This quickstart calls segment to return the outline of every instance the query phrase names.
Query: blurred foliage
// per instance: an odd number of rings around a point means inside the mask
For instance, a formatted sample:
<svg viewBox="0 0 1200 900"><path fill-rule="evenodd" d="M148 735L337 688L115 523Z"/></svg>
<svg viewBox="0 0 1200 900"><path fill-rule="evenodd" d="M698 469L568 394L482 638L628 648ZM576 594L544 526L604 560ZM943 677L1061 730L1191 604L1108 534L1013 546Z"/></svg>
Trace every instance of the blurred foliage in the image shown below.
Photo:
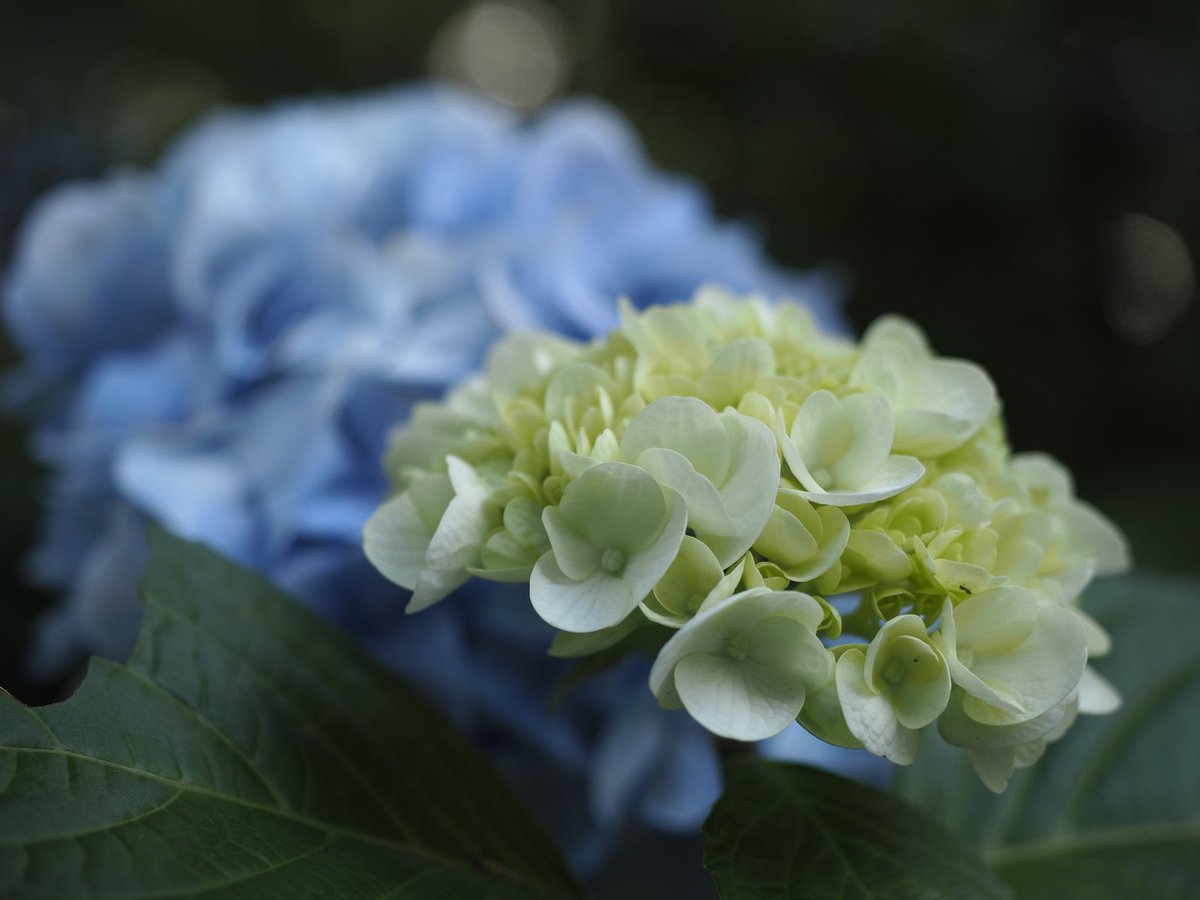
<svg viewBox="0 0 1200 900"><path fill-rule="evenodd" d="M1194 253L1200 224L1200 5L1182 2L1026 4L1010 0L929 0L785 2L582 0L557 6L567 41L567 91L607 97L632 117L659 165L699 177L713 190L721 212L760 224L775 258L792 266L838 260L854 279L848 312L858 328L891 309L919 320L939 350L984 363L1000 386L1015 448L1052 451L1077 472L1081 492L1133 534L1135 556L1164 568L1200 570L1190 499L1200 498L1198 394L1200 319L1190 287L1166 302L1142 276L1179 263L1167 246L1121 246L1120 217L1136 212L1168 225ZM36 196L60 180L97 175L114 165L150 165L173 135L205 111L223 103L256 104L287 96L368 88L426 76L434 40L467 3L446 1L306 0L295 2L116 0L103 4L7 4L0 13L0 269L10 256L16 227ZM3 434L3 494L10 502L0 558L10 574L29 542L38 492L14 429ZM45 602L5 574L9 610ZM13 684L14 629L9 627L0 683ZM1131 304L1150 327L1123 330L1121 303Z"/></svg>

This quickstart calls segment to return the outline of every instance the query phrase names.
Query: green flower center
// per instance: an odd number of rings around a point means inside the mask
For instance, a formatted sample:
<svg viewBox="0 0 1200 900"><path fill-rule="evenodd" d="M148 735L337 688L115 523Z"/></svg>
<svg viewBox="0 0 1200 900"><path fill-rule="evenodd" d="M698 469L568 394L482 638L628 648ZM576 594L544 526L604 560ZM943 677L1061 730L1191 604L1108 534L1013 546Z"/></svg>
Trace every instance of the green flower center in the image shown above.
<svg viewBox="0 0 1200 900"><path fill-rule="evenodd" d="M603 552L600 559L600 567L610 574L616 575L620 574L624 569L626 561L625 555L622 551L615 549L608 549Z"/></svg>
<svg viewBox="0 0 1200 900"><path fill-rule="evenodd" d="M744 660L748 655L750 650L751 642L750 636L744 632L735 632L728 637L726 648L727 655L735 660Z"/></svg>
<svg viewBox="0 0 1200 900"><path fill-rule="evenodd" d="M907 672L907 668L903 663L896 659L891 659L885 664L881 673L883 680L889 684L894 685L898 685L906 679Z"/></svg>

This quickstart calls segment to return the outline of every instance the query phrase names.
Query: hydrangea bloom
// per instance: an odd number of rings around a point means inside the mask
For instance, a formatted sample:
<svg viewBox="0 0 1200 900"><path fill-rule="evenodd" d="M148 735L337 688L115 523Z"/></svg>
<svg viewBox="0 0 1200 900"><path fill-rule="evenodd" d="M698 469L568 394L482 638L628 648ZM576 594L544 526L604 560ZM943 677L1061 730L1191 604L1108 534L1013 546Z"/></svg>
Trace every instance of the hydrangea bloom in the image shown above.
<svg viewBox="0 0 1200 900"><path fill-rule="evenodd" d="M682 296L709 279L803 297L826 320L833 314L830 283L773 269L745 229L715 222L702 191L652 170L622 120L596 103L569 103L528 124L476 99L437 88L217 116L183 139L158 171L66 187L52 194L29 219L5 285L5 316L27 362L8 388L37 399L36 451L54 473L44 533L31 565L38 581L67 595L40 633L35 661L49 673L86 650L120 658L131 644L138 620L136 585L143 563L143 514L265 573L437 695L443 707L538 797L593 814L572 833L561 817L559 831L578 850L632 813L665 828L694 828L718 790L717 769L703 732L684 717L657 717L640 689L646 673L636 663L616 668L547 714L548 700L569 662L544 653L551 631L521 602L466 597L405 621L398 592L362 559L360 529L388 487L379 466L389 425L475 367L497 334L532 326L584 338L616 324L611 298L625 293L642 305ZM463 582L453 536L432 533L454 490L469 495L472 472L459 466L413 485L410 514L421 556L394 560L396 578L418 566L428 574L415 602ZM505 517L513 542L489 549L519 567L541 526L513 503ZM456 412L422 416L424 432L454 431ZM536 353L574 352L572 344L542 343Z"/></svg>
<svg viewBox="0 0 1200 900"><path fill-rule="evenodd" d="M708 287L687 304L638 311L624 303L621 329L588 345L527 336L497 349L484 375L463 385L443 405L421 406L393 439L387 467L398 492L369 519L363 536L367 555L388 577L417 590L411 610L427 608L471 575L507 582L528 580L532 608L559 631L558 650L583 655L623 646L658 647L648 684L663 708L684 710L717 736L761 741L797 722L829 744L864 748L901 765L914 760L923 729L936 723L947 741L965 748L985 785L1000 792L1015 767L1028 765L1082 713L1111 711L1117 695L1086 663L1108 649L1108 637L1079 607L1080 593L1093 575L1118 572L1129 564L1124 538L1100 513L1074 497L1068 473L1045 455L1011 455L1003 437L995 388L978 365L935 357L917 327L894 317L876 322L858 345L824 336L799 305L767 305Z"/></svg>

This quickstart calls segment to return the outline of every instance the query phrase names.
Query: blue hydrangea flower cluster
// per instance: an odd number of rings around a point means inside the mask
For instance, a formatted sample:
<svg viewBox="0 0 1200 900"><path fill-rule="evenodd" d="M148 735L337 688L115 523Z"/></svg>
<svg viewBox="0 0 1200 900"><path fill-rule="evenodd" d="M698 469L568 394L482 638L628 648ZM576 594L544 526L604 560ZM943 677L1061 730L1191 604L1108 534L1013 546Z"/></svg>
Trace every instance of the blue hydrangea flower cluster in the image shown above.
<svg viewBox="0 0 1200 900"><path fill-rule="evenodd" d="M630 816L666 829L694 829L720 788L709 737L685 715L661 713L645 690L646 664L632 661L577 689L553 711L547 708L566 664L545 654L552 633L523 600L480 603L469 589L423 616L405 618L403 597L364 560L360 542L363 523L388 490L381 462L387 431L419 399L434 397L477 365L500 332L538 327L585 338L615 326L615 298L627 294L637 306L684 298L705 281L806 301L826 327L835 323L835 278L784 272L769 264L748 229L717 222L698 187L654 171L622 119L596 103L570 103L526 122L480 100L436 86L353 99L297 103L257 112L219 114L183 138L158 170L63 187L44 200L27 223L5 284L4 309L11 334L25 352L25 366L8 380L9 395L36 412L35 453L54 473L41 540L31 563L35 580L65 595L38 635L32 662L46 675L61 670L85 650L119 658L131 647L139 615L135 588L145 557L145 516L265 573L427 690L532 795L562 808L550 811L580 865L599 858L608 837Z"/></svg>

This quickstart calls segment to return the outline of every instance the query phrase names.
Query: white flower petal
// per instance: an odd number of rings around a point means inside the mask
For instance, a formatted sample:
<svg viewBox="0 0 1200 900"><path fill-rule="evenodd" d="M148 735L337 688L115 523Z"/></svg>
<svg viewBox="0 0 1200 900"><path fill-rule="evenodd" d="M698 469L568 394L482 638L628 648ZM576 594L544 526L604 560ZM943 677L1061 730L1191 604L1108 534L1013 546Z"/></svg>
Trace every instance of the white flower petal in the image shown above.
<svg viewBox="0 0 1200 900"><path fill-rule="evenodd" d="M693 653L682 658L675 668L675 687L685 707L698 722L714 734L737 740L752 741L768 738L782 731L795 720L803 704L806 692L804 679L795 672L746 659L735 660L723 654Z"/></svg>
<svg viewBox="0 0 1200 900"><path fill-rule="evenodd" d="M916 390L920 405L915 409L896 409L895 450L925 456L936 456L953 450L974 435L992 413L996 404L995 387L986 372L976 364L961 360L935 359L927 362L920 368Z"/></svg>
<svg viewBox="0 0 1200 900"><path fill-rule="evenodd" d="M430 541L412 598L406 608L409 613L419 612L438 602L469 579L468 565L474 567L480 565L480 551L489 528L488 504L489 489L470 465L451 455L447 460L450 478L456 492Z"/></svg>
<svg viewBox="0 0 1200 900"><path fill-rule="evenodd" d="M698 473L687 458L677 451L665 448L649 448L638 455L635 463L661 484L674 490L682 496L688 508L688 525L696 531L702 531L723 536L733 536L737 534L737 530L716 487L706 478Z"/></svg>
<svg viewBox="0 0 1200 900"><path fill-rule="evenodd" d="M663 576L678 552L687 528L687 509L682 499L677 493L667 490L666 495L668 506L668 519L659 536L651 546L630 557L622 575L639 601L652 592L655 585Z"/></svg>
<svg viewBox="0 0 1200 900"><path fill-rule="evenodd" d="M620 462L609 462L593 466L568 485L557 509L562 522L598 550L614 549L630 554L641 551L656 541L669 514L667 501L662 488L648 473L638 467Z"/></svg>
<svg viewBox="0 0 1200 900"><path fill-rule="evenodd" d="M1090 666L1086 666L1078 687L1078 709L1081 714L1098 715L1109 714L1116 711L1121 705L1121 696L1114 686Z"/></svg>
<svg viewBox="0 0 1200 900"><path fill-rule="evenodd" d="M686 508L679 496L669 491L665 497L668 507L668 520L658 536L650 546L629 555L620 571L608 572L602 564L582 580L573 579L559 566L553 549L542 556L534 567L530 582L530 598L535 610L543 620L563 631L588 632L615 626L631 613L651 591L670 565L681 544L686 528ZM553 517L547 518L548 531Z"/></svg>
<svg viewBox="0 0 1200 900"><path fill-rule="evenodd" d="M853 433L853 440L831 467L835 484L855 488L871 483L883 468L892 449L894 426L891 405L882 393L875 390L847 396L840 402Z"/></svg>
<svg viewBox="0 0 1200 900"><path fill-rule="evenodd" d="M621 458L627 462L635 462L644 451L651 448L664 448L677 451L690 461L695 470L715 485L719 485L727 476L730 460L730 450L724 427L716 412L704 402L693 397L665 397L652 402L631 421L621 441Z"/></svg>
<svg viewBox="0 0 1200 900"><path fill-rule="evenodd" d="M563 521L558 509L551 507L546 507L543 512L543 524L550 542L552 552L557 566L567 577L579 581L588 578L599 566L601 551L595 547Z"/></svg>
<svg viewBox="0 0 1200 900"><path fill-rule="evenodd" d="M994 725L983 724L964 713L963 702L967 698L956 690L946 709L938 720L938 732L948 743L970 749L992 749L1015 746L1044 736L1057 726L1070 714L1074 707L1073 698L1068 698L1034 718L1012 724Z"/></svg>
<svg viewBox="0 0 1200 900"><path fill-rule="evenodd" d="M700 611L663 646L652 667L649 680L652 692L661 699L670 686L670 678L677 661L694 652L723 653L729 636L734 631L749 632L762 620L771 616L785 616L798 621L814 633L824 617L824 610L811 596L795 591L774 591L764 588L753 588L718 600L723 585L740 577L741 565L727 575L701 606Z"/></svg>
<svg viewBox="0 0 1200 900"><path fill-rule="evenodd" d="M809 491L798 491L803 497L813 503L841 507L847 507L870 503L897 495L918 482L925 473L925 466L914 457L898 455L888 457L882 469L867 483L857 490Z"/></svg>
<svg viewBox="0 0 1200 900"><path fill-rule="evenodd" d="M734 526L734 535L728 536L706 532L697 534L713 551L722 566L727 567L743 555L763 529L773 507L780 480L780 471L777 445L771 430L759 421L729 409L719 415L728 437L731 455L728 476L719 486L721 498Z"/></svg>
<svg viewBox="0 0 1200 900"><path fill-rule="evenodd" d="M1095 572L1099 575L1114 575L1127 571L1132 564L1127 541L1118 528L1106 517L1093 507L1079 499L1054 510L1066 523L1068 530L1068 545L1072 551L1086 555L1095 561Z"/></svg>
<svg viewBox="0 0 1200 900"><path fill-rule="evenodd" d="M795 416L789 436L804 465L809 472L833 466L853 443L855 436L850 420L840 400L828 390L816 390L806 398Z"/></svg>
<svg viewBox="0 0 1200 900"><path fill-rule="evenodd" d="M844 652L837 663L835 674L838 694L848 730L871 752L902 765L912 764L919 746L919 732L906 728L899 723L888 700L868 687L865 678L866 655L857 649Z"/></svg>
<svg viewBox="0 0 1200 900"><path fill-rule="evenodd" d="M1111 651L1112 639L1105 629L1093 618L1079 607L1068 607L1083 627L1089 660L1103 657Z"/></svg>
<svg viewBox="0 0 1200 900"><path fill-rule="evenodd" d="M773 667L785 668L799 675L808 687L815 689L825 683L832 674L834 662L832 655L815 633L798 620L783 616L771 616L762 620L751 630L749 659Z"/></svg>
<svg viewBox="0 0 1200 900"><path fill-rule="evenodd" d="M557 565L552 551L547 551L536 564L530 580L530 599L535 610L544 621L561 630L572 632L593 632L612 627L621 622L640 603L641 597L633 595L627 583L620 577L599 568L587 578L581 581L570 578Z"/></svg>
<svg viewBox="0 0 1200 900"><path fill-rule="evenodd" d="M996 656L978 655L970 667L974 674L988 684L998 685L1023 708L1022 719L1034 717L1057 704L1078 685L1086 663L1086 647L1082 627L1070 611L1059 607L1042 605L1036 626L1028 638L1010 652ZM964 698L964 709L968 715L986 724L1006 724L1013 722L1013 714L992 707L972 697ZM959 647L963 646L961 617Z"/></svg>
<svg viewBox="0 0 1200 900"><path fill-rule="evenodd" d="M957 632L957 651L969 650L973 653L994 655L1008 653L1028 638L1039 621L1040 609L1037 599L1032 593L1020 587L1005 585L972 595L952 611Z"/></svg>
<svg viewBox="0 0 1200 900"><path fill-rule="evenodd" d="M703 399L717 409L736 405L745 394L752 391L760 378L771 375L775 369L775 356L769 344L760 338L746 338L733 341L720 349L699 381L699 392Z"/></svg>
<svg viewBox="0 0 1200 900"><path fill-rule="evenodd" d="M389 580L410 590L415 588L431 535L407 492L392 498L373 513L364 526L364 552L372 564Z"/></svg>
<svg viewBox="0 0 1200 900"><path fill-rule="evenodd" d="M1001 794L1006 790L1009 779L1016 766L1016 750L1013 746L994 749L980 750L968 750L967 755L976 773L987 788L994 793Z"/></svg>

